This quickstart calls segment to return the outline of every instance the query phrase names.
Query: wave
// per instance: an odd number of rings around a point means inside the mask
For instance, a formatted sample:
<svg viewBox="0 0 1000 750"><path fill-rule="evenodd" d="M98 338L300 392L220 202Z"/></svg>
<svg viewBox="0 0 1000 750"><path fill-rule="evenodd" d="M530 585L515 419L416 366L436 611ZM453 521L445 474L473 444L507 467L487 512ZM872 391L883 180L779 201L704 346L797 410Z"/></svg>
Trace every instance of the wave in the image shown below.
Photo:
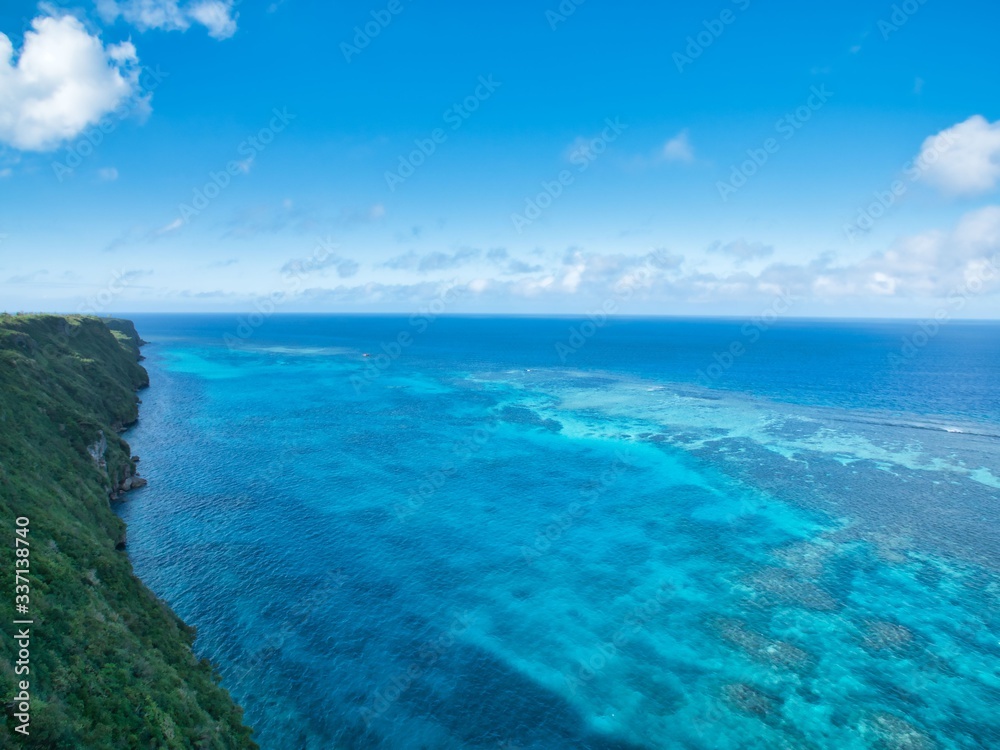
<svg viewBox="0 0 1000 750"><path fill-rule="evenodd" d="M885 419L854 417L850 418L838 417L827 417L831 421L855 424L864 424L873 426L909 429L957 434L995 439L1000 439L1000 433L986 431L968 426L958 427L951 425Z"/></svg>

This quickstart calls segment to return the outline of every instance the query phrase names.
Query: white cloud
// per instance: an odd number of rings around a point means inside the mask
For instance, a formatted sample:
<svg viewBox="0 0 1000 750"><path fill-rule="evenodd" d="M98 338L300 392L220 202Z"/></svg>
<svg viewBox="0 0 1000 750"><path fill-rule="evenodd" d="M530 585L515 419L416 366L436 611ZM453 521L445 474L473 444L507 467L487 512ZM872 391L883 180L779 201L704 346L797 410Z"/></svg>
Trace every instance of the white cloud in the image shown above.
<svg viewBox="0 0 1000 750"><path fill-rule="evenodd" d="M184 223L183 219L177 218L168 224L155 231L154 233L159 236L160 235L170 234L180 229Z"/></svg>
<svg viewBox="0 0 1000 750"><path fill-rule="evenodd" d="M361 264L351 259L345 259L329 252L323 259L311 258L299 258L291 259L282 266L281 270L282 274L293 274L301 278L309 274L318 273L322 276L327 269L335 271L337 276L342 279L356 276Z"/></svg>
<svg viewBox="0 0 1000 750"><path fill-rule="evenodd" d="M112 22L120 16L128 23L135 26L141 31L160 29L168 31L185 31L194 23L204 26L212 38L225 39L234 35L237 29L237 16L234 12L234 0L198 0L183 5L177 0L97 0L97 11L106 22Z"/></svg>
<svg viewBox="0 0 1000 750"><path fill-rule="evenodd" d="M120 15L127 22L138 27L142 31L154 28L169 30L185 30L191 26L185 15L180 9L176 0L109 0L96 0L98 14L107 22L114 22Z"/></svg>
<svg viewBox="0 0 1000 750"><path fill-rule="evenodd" d="M694 161L694 150L690 142L689 135L689 131L685 130L665 143L662 149L662 156L668 161L677 161L686 163L690 163Z"/></svg>
<svg viewBox="0 0 1000 750"><path fill-rule="evenodd" d="M117 169L113 167L108 167L106 168L102 168L98 170L98 177L101 181L108 182L114 181L118 179L119 173Z"/></svg>
<svg viewBox="0 0 1000 750"><path fill-rule="evenodd" d="M0 141L22 150L42 151L54 148L61 142L74 137L134 95L138 87L137 55L134 46L130 42L105 47L98 37L90 35L77 18L66 16L39 16L32 21L32 30L25 33L22 49L15 62L13 45L6 35L0 33Z"/></svg>
<svg viewBox="0 0 1000 750"><path fill-rule="evenodd" d="M232 12L232 3L219 0L206 0L190 6L189 13L192 18L206 27L210 36L217 39L225 39L234 35L237 29L236 19Z"/></svg>
<svg viewBox="0 0 1000 750"><path fill-rule="evenodd" d="M650 252L596 252L574 247L559 254L548 252L537 256L545 265L511 277L499 264L510 257L499 252L409 253L388 263L364 265L333 255L321 261L293 260L283 269L315 272L315 287L303 289L289 309L377 309L396 312L414 309L441 294L441 289L457 285L470 293L458 304L467 311L528 311L579 312L595 310L611 300L623 315L696 310L739 314L757 312L778 296L794 299L798 316L828 310L857 315L888 311L923 317L944 309L954 316L975 316L987 305L994 306L1000 291L1000 204L968 213L951 228L901 238L888 247L863 258L838 261L831 251L804 262L773 261L761 270L749 270L738 262L745 254L760 258L770 247L740 240L727 250L721 244L711 270L697 261L661 249ZM392 266L399 283L387 283L379 268Z"/></svg>
<svg viewBox="0 0 1000 750"><path fill-rule="evenodd" d="M1000 261L1000 206L989 206L964 215L951 232L935 230L899 239L883 252L876 253L852 265L834 267L826 260L821 261L799 278L803 291L817 297L890 296L913 298L944 298L977 276L982 277L982 270ZM983 277L985 291L996 290L1000 274L996 272L989 278Z"/></svg>
<svg viewBox="0 0 1000 750"><path fill-rule="evenodd" d="M959 195L969 195L982 194L995 189L1000 181L1000 121L991 124L982 115L976 115L924 141L917 164L923 168L926 178L948 193Z"/></svg>
<svg viewBox="0 0 1000 750"><path fill-rule="evenodd" d="M717 253L730 256L738 263L764 258L773 254L775 248L756 242L749 242L743 238L724 244L719 240L708 247L708 253Z"/></svg>
<svg viewBox="0 0 1000 750"><path fill-rule="evenodd" d="M683 258L661 252L650 255L600 254L573 250L564 257L562 269L507 283L496 281L489 291L517 296L581 294L592 297L610 294L625 284L647 300L705 302L762 299L787 291L810 302L823 303L852 300L868 302L873 299L940 300L956 295L956 290L972 289L975 294L1000 293L1000 206L991 206L965 214L953 229L903 237L884 250L855 261L838 264L830 252L802 264L774 262L755 274L741 268L741 260L770 256L771 246L741 241L714 250L733 259L732 269L714 273L688 267Z"/></svg>

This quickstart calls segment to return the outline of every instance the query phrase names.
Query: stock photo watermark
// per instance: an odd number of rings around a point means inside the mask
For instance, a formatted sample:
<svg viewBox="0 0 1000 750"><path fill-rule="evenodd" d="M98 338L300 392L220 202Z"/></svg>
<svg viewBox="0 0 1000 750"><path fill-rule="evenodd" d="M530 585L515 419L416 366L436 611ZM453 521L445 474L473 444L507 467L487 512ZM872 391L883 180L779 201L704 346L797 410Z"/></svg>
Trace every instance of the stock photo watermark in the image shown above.
<svg viewBox="0 0 1000 750"><path fill-rule="evenodd" d="M543 180L541 184L542 190L533 196L529 196L524 199L524 208L521 213L515 212L511 214L510 219L515 230L520 234L543 215L564 192L569 187L574 184L579 174L584 173L629 126L620 122L620 118L606 118L605 126L600 135L576 146L570 154L569 160L576 168L576 172L564 168L552 180Z"/></svg>
<svg viewBox="0 0 1000 750"><path fill-rule="evenodd" d="M1000 274L1000 252L983 262L964 282L953 287L942 305L929 317L919 322L915 331L903 337L899 352L890 352L887 356L888 363L894 368L898 368L913 360L940 334L944 327L954 320L956 315L965 309L971 301L985 292L988 283L996 280Z"/></svg>
<svg viewBox="0 0 1000 750"><path fill-rule="evenodd" d="M580 689L597 678L632 640L648 627L649 623L663 611L672 601L676 585L669 581L662 581L654 596L630 610L620 626L611 637L593 647L586 656L578 659L578 666L573 672L563 675L567 688L571 695L576 696Z"/></svg>
<svg viewBox="0 0 1000 750"><path fill-rule="evenodd" d="M436 495L457 472L460 464L469 460L482 451L499 429L499 425L495 423L487 423L486 425L476 428L471 434L454 443L451 448L451 454L457 459L444 461L438 468L423 475L415 488L410 490L404 502L394 504L393 509L398 521L405 521L423 508L430 499Z"/></svg>
<svg viewBox="0 0 1000 750"><path fill-rule="evenodd" d="M354 27L354 34L350 42L344 42L340 43L340 49L347 63L351 63L353 59L369 46L381 33L393 23L394 19L404 11L406 6L399 0L390 0L384 8L370 11L370 19L363 24Z"/></svg>
<svg viewBox="0 0 1000 750"><path fill-rule="evenodd" d="M551 30L556 31L561 23L565 23L577 10L581 5L585 4L587 0L562 0L557 8L546 10L545 17Z"/></svg>
<svg viewBox="0 0 1000 750"><path fill-rule="evenodd" d="M158 67L154 69L144 66L140 69L139 80L140 95L131 99L100 119L95 125L83 131L81 135L65 147L61 156L50 163L57 180L60 184L76 170L88 158L94 154L107 137L116 131L120 124L148 106L151 95L169 75Z"/></svg>
<svg viewBox="0 0 1000 750"><path fill-rule="evenodd" d="M740 163L732 165L729 179L725 181L717 181L716 185L720 198L725 202L747 184L782 148L783 144L793 139L797 134L828 102L835 94L825 84L811 87L809 96L803 104L777 120L774 125L775 136L768 137L759 147L747 149L746 154L748 158Z"/></svg>
<svg viewBox="0 0 1000 750"><path fill-rule="evenodd" d="M339 569L328 573L303 596L291 605L283 622L277 627L269 627L265 638L250 658L237 666L227 677L227 687L232 690L256 674L265 664L270 657L280 654L287 642L320 607L330 601L333 596L343 588L349 577Z"/></svg>
<svg viewBox="0 0 1000 750"><path fill-rule="evenodd" d="M397 168L392 171L387 170L384 175L387 186L394 193L398 186L406 182L432 156L437 152L439 147L448 141L450 134L459 130L465 123L503 84L494 80L492 74L478 77L478 84L473 93L446 109L441 118L449 128L437 127L426 137L413 140L415 148L407 154L399 155Z"/></svg>
<svg viewBox="0 0 1000 750"><path fill-rule="evenodd" d="M697 376L702 385L707 386L720 378L734 366L782 317L786 316L801 298L785 290L777 295L768 307L743 325L740 332L741 337L733 340L727 348L714 353L712 363L705 368L698 370Z"/></svg>
<svg viewBox="0 0 1000 750"><path fill-rule="evenodd" d="M91 316L98 317L107 314L114 301L122 295L130 286L132 280L141 274L141 272L123 269L111 271L110 278L106 285L95 293L80 301L76 308L75 314L83 316ZM68 346L81 330L79 326L70 325L65 322L57 328L57 334L63 345ZM56 345L50 341L40 347L39 352L42 357L52 360L61 357L62 353Z"/></svg>
<svg viewBox="0 0 1000 750"><path fill-rule="evenodd" d="M844 234L852 244L856 243L859 237L871 231L879 220L887 215L908 192L916 184L923 178L931 167L956 144L956 139L952 133L945 131L938 135L929 147L924 147L919 156L903 165L902 174L906 179L896 179L884 190L874 192L872 202L858 210L854 222L844 225Z"/></svg>
<svg viewBox="0 0 1000 750"><path fill-rule="evenodd" d="M414 682L426 675L437 663L458 641L459 637L475 624L476 616L474 612L464 612L455 616L450 627L436 638L421 645L418 655L406 668L397 673L375 691L370 704L360 709L361 716L367 727L383 716L412 686Z"/></svg>
<svg viewBox="0 0 1000 750"><path fill-rule="evenodd" d="M555 544L586 515L602 497L616 485L626 471L635 466L634 456L625 450L620 450L615 453L614 458L610 465L602 471L596 481L596 486L581 490L579 494L580 500L569 503L561 514L552 515L551 522L538 529L531 544L522 546L520 552L523 560L530 565L544 555L550 552Z"/></svg>
<svg viewBox="0 0 1000 750"><path fill-rule="evenodd" d="M301 288L303 282L313 273L326 267L325 263L339 247L330 237L319 239L311 257L288 264L283 269L281 275L285 288L276 290L269 294L257 298L253 303L254 311L240 317L234 334L226 333L223 337L226 346L231 350L239 348L246 343L265 322L269 318L276 313L279 307L289 302Z"/></svg>
<svg viewBox="0 0 1000 750"><path fill-rule="evenodd" d="M465 286L456 286L447 287L431 302L409 317L408 328L399 331L393 339L381 342L377 354L364 353L365 369L361 375L351 375L350 381L355 393L359 394L371 383L377 379L396 362L437 319L452 305L464 296L467 290Z"/></svg>
<svg viewBox="0 0 1000 750"><path fill-rule="evenodd" d="M895 33L908 23L911 18L929 1L927 0L905 0L905 2L894 4L891 9L891 14L888 19L880 19L877 25L884 41L886 41Z"/></svg>
<svg viewBox="0 0 1000 750"><path fill-rule="evenodd" d="M114 300L126 291L130 284L131 279L135 278L138 272L123 270L116 270L111 272L111 279L106 286L80 304L77 309L78 314L98 316L103 313L108 311Z"/></svg>
<svg viewBox="0 0 1000 750"><path fill-rule="evenodd" d="M615 285L612 295L605 299L597 310L586 313L587 320L569 327L567 339L555 342L554 349L562 364L566 364L570 355L577 353L601 330L609 324L612 316L621 312L621 305L629 301L637 290L646 286L653 276L653 268L669 265L670 257L666 251L659 250L647 256L645 264L629 274Z"/></svg>
<svg viewBox="0 0 1000 750"><path fill-rule="evenodd" d="M679 72L681 73L703 55L707 49L711 47L739 17L731 8L724 8L716 18L706 19L703 23L703 30L694 35L688 36L686 40L686 46L682 52L678 51L673 54L673 61ZM748 10L752 0L732 0L732 4L741 12Z"/></svg>
<svg viewBox="0 0 1000 750"><path fill-rule="evenodd" d="M273 110L269 124L242 141L236 149L238 155L244 157L242 160L230 160L221 171L209 171L207 182L199 188L194 188L191 202L178 204L178 219L167 228L176 228L201 214L223 191L231 185L234 178L248 174L253 162L296 117L285 108Z"/></svg>

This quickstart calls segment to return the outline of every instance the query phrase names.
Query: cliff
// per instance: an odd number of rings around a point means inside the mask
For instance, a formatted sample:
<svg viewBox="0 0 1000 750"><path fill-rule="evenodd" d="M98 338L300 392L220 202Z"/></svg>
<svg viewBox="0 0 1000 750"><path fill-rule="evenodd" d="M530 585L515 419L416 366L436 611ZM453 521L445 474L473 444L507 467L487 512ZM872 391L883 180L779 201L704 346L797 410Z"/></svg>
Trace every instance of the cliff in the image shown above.
<svg viewBox="0 0 1000 750"><path fill-rule="evenodd" d="M124 548L125 527L109 503L144 481L136 477L136 461L119 432L138 418L137 389L148 385L148 375L138 363L141 340L130 322L78 316L0 315L0 532L6 536L0 601L5 633L0 643L0 689L5 697L0 744L39 748L255 748L250 731L242 723L242 713L219 683L210 663L193 655L194 632L134 576ZM28 737L14 733L17 683L15 643L10 632L15 615L15 522L17 518L29 518L31 650L31 723Z"/></svg>

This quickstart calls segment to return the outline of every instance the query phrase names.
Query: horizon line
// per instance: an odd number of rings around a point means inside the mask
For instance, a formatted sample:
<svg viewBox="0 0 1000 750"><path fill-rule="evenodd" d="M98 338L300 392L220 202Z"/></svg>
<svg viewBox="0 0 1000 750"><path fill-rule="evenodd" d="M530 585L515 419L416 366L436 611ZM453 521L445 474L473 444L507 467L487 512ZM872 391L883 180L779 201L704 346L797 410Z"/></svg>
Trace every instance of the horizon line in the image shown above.
<svg viewBox="0 0 1000 750"><path fill-rule="evenodd" d="M778 316L771 319L763 313L752 315L617 314L603 314L604 318L619 320L732 321L744 321L769 318L769 326L785 322L810 322L935 323L942 326L957 323L1000 323L1000 318L947 318L939 321L933 315L921 318L911 317L817 316ZM589 313L441 313L437 314L408 310L381 312L277 312L266 314L264 318L319 317L344 317L373 318L410 317L418 315L433 315L433 318L470 319L581 320L589 320L601 316ZM0 312L0 314L15 317L19 316L41 315L92 317L104 319L128 319L132 316L223 317L261 315L257 310L225 311L158 311L107 313L34 311Z"/></svg>

